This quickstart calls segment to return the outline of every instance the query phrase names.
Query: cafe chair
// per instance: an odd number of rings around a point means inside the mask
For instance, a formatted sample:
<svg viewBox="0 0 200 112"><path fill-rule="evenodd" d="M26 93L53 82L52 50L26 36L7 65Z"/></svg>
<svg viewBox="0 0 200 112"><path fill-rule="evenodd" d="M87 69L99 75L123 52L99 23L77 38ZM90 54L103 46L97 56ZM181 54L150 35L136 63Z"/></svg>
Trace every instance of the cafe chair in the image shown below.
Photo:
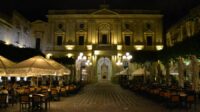
<svg viewBox="0 0 200 112"><path fill-rule="evenodd" d="M52 100L57 101L61 100L60 99L60 96L58 91L54 89L52 89L51 92L51 96Z"/></svg>
<svg viewBox="0 0 200 112"><path fill-rule="evenodd" d="M20 100L19 98L20 104L20 112L25 111L30 111L31 104L29 103L31 103L30 100L31 102L29 95L23 94L25 95L20 95Z"/></svg>
<svg viewBox="0 0 200 112"><path fill-rule="evenodd" d="M63 86L60 91L61 91L61 95L63 96L67 96L67 93L65 88Z"/></svg>
<svg viewBox="0 0 200 112"><path fill-rule="evenodd" d="M192 104L195 104L195 96L194 95L190 95L186 97L186 101L187 107L191 108Z"/></svg>
<svg viewBox="0 0 200 112"><path fill-rule="evenodd" d="M35 111L41 111L42 109L42 98L38 95L33 95L32 98L32 110Z"/></svg>
<svg viewBox="0 0 200 112"><path fill-rule="evenodd" d="M169 104L170 102L169 106L171 107L175 107L180 106L181 102L180 101L180 96L178 95L171 95L170 100Z"/></svg>
<svg viewBox="0 0 200 112"><path fill-rule="evenodd" d="M42 104L46 105L45 106L45 110L47 110L48 107L50 110L50 97L49 93L43 93L44 97L42 99Z"/></svg>
<svg viewBox="0 0 200 112"><path fill-rule="evenodd" d="M0 94L0 106L3 107L7 107L8 106L7 102L8 104L7 100L7 96L9 95L5 94Z"/></svg>

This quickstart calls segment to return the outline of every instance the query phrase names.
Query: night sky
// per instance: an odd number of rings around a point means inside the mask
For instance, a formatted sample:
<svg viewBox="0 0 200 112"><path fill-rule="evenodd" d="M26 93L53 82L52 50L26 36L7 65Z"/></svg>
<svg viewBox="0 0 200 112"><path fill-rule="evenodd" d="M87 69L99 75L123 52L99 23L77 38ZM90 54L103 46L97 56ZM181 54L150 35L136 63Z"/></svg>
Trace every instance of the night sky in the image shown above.
<svg viewBox="0 0 200 112"><path fill-rule="evenodd" d="M0 0L0 8L1 12L7 13L14 9L18 10L23 15L31 21L33 21L37 19L47 20L46 16L49 9L98 9L100 4L101 4L105 3L110 5L110 9L138 9L157 10L161 10L161 12L165 15L164 20L166 26L168 26L174 23L175 22L187 13L191 8L196 6L200 4L200 0Z"/></svg>

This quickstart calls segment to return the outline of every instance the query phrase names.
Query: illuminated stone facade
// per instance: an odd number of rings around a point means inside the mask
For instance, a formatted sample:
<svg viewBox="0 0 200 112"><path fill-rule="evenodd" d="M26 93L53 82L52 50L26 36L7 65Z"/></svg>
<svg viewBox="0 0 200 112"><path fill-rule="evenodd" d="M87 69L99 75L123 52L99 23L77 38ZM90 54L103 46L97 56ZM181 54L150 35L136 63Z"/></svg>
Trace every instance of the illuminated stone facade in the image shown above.
<svg viewBox="0 0 200 112"><path fill-rule="evenodd" d="M42 52L46 52L45 51L50 45L49 46L50 41L49 43L50 38L49 40L50 35L49 30L49 26L48 22L46 22L39 20L37 20L31 23L31 25L32 36L35 40L35 44L34 44L36 49L40 49Z"/></svg>
<svg viewBox="0 0 200 112"><path fill-rule="evenodd" d="M31 30L31 25L29 21L16 11L14 11L11 17L9 17L2 15L0 17L0 40L5 42L7 44L12 44L19 47L30 47L30 48L34 47L35 39L30 35L32 35Z"/></svg>
<svg viewBox="0 0 200 112"><path fill-rule="evenodd" d="M102 8L98 10L50 10L48 14L49 35L48 40L48 46L44 52L49 55L60 56L67 56L77 58L80 52L82 52L86 55L88 59L92 61L92 73L90 73L94 75L89 77L92 79L106 79L110 80L112 75L119 71L117 68L116 63L118 60L122 60L122 56L127 52L131 52L137 50L157 50L157 46L161 46L158 50L162 49L163 42L162 37L162 19L163 15L156 11L146 11L124 10L110 10L106 8ZM104 73L103 77L101 71L102 66L108 69L108 72L103 71L108 74L106 77Z"/></svg>
<svg viewBox="0 0 200 112"><path fill-rule="evenodd" d="M190 11L190 13L179 21L177 23L170 27L166 34L166 43L168 47L170 47L174 45L179 42L182 42L184 39L189 38L200 32L200 6L199 6L195 8Z"/></svg>
<svg viewBox="0 0 200 112"><path fill-rule="evenodd" d="M91 52L94 54L95 51L104 50L111 50L111 54L116 54L120 51L132 51L136 50L135 45L143 45L145 50L156 50L156 45L162 45L162 17L159 13L147 11L130 11L132 10L125 11L119 10L113 11L106 9L101 9L99 10L87 10L83 11L77 10L64 10L62 11L50 10L48 16L48 20L50 31L50 35L49 42L51 46L47 49L46 53L50 52L54 54L64 53L71 52L76 54L76 50L78 54L81 50L84 51ZM91 50L88 49L91 48Z"/></svg>
<svg viewBox="0 0 200 112"><path fill-rule="evenodd" d="M48 17L48 22L37 20L31 23L19 14L15 12L10 22L1 20L1 37L0 37L3 41L17 45L21 47L31 47L35 48L40 49L48 56L65 56L72 57L76 59L81 52L88 57L86 58L92 62L92 66L90 66L90 72L88 78L90 80L110 80L113 75L123 69L123 67L118 67L116 63L123 60L122 57L126 52L133 52L137 50L149 50L153 51L157 50L161 50L163 46L163 34L162 19L163 15L159 11L137 10L111 10L106 7L101 7L100 9L84 10L49 10L47 17Z"/></svg>

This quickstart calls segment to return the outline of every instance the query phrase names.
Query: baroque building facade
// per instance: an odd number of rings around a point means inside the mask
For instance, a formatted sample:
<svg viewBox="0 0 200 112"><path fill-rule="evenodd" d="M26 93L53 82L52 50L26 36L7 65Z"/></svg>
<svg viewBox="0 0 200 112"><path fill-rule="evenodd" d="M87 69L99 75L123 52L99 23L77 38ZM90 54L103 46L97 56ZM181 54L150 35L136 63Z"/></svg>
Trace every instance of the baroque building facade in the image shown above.
<svg viewBox="0 0 200 112"><path fill-rule="evenodd" d="M149 11L141 10L143 11L129 10L110 10L104 7L98 10L50 10L48 13L48 22L49 34L46 42L48 46L45 50L45 53L50 56L65 56L77 58L81 51L92 63L90 73L89 80L110 80L113 75L120 71L119 70L116 64L119 60L122 61L122 56L127 52L133 52L137 50L147 50L154 51L162 49L163 45L162 18L164 16L157 11Z"/></svg>
<svg viewBox="0 0 200 112"><path fill-rule="evenodd" d="M159 11L139 10L109 10L107 6L103 6L99 9L83 10L49 10L47 16L48 18L48 22L38 20L31 22L24 18L23 16L16 12L14 12L11 19L1 19L0 22L1 40L7 43L10 43L20 47L28 47L40 49L48 57L52 56L59 57L68 56L78 60L79 53L83 53L86 57L92 64L87 71L89 72L87 77L89 81L106 80L110 80L113 75L122 70L124 65L121 67L117 66L116 62L123 61L123 56L126 52L130 52L134 53L134 51L141 50L155 51L163 49L163 22L162 24L163 15Z"/></svg>
<svg viewBox="0 0 200 112"><path fill-rule="evenodd" d="M175 24L168 29L166 35L166 43L167 47L170 47L174 45L179 42L182 42L184 39L189 38L195 35L196 34L200 33L200 6L196 7L190 10L190 12L184 17Z"/></svg>

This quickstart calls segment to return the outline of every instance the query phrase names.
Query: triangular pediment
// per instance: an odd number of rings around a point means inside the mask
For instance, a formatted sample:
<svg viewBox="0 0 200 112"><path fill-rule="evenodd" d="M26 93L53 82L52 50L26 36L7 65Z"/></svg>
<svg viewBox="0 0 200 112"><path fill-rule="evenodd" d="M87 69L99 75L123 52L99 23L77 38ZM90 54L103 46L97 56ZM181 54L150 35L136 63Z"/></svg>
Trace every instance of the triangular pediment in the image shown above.
<svg viewBox="0 0 200 112"><path fill-rule="evenodd" d="M92 13L92 14L97 15L117 15L119 14L111 10L107 9L101 9L99 10L98 10Z"/></svg>
<svg viewBox="0 0 200 112"><path fill-rule="evenodd" d="M45 21L39 20L34 20L36 21L31 22L35 24L46 23Z"/></svg>
<svg viewBox="0 0 200 112"><path fill-rule="evenodd" d="M129 29L125 29L124 32L128 33L133 32Z"/></svg>

